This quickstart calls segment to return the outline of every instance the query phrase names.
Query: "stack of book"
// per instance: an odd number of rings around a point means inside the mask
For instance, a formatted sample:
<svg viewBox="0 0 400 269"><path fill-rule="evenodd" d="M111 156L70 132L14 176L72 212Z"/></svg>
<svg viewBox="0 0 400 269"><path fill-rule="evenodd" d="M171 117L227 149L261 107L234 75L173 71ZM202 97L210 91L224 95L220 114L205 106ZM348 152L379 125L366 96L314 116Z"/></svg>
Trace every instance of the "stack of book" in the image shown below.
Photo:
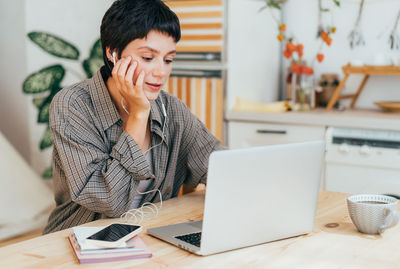
<svg viewBox="0 0 400 269"><path fill-rule="evenodd" d="M80 264L107 262L126 260L134 259L147 258L152 257L152 253L146 246L140 237L136 236L129 240L123 247L113 248L102 248L89 245L85 243L85 239L89 236L99 231L102 227L74 227L71 231L68 238L70 242L76 256Z"/></svg>

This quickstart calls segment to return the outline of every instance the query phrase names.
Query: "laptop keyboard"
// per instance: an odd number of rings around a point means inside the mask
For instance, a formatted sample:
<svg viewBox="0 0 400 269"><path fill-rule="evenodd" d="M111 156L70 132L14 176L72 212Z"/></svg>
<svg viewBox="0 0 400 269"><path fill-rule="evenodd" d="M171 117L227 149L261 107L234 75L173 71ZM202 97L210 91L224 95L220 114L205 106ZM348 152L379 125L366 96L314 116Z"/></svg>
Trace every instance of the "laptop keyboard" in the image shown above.
<svg viewBox="0 0 400 269"><path fill-rule="evenodd" d="M197 233L188 234L180 236L179 236L174 237L190 244L194 245L198 247L200 247L201 236L201 232L197 232Z"/></svg>

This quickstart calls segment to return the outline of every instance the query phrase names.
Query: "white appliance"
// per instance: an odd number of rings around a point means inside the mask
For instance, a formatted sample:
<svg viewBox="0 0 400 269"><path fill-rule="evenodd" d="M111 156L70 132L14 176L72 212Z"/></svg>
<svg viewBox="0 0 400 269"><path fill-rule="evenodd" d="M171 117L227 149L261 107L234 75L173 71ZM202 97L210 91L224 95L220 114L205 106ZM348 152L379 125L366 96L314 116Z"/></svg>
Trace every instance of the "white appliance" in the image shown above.
<svg viewBox="0 0 400 269"><path fill-rule="evenodd" d="M326 168L325 190L350 193L369 193L390 194L400 196L400 131L373 130L338 128L331 127L327 129L326 138Z"/></svg>

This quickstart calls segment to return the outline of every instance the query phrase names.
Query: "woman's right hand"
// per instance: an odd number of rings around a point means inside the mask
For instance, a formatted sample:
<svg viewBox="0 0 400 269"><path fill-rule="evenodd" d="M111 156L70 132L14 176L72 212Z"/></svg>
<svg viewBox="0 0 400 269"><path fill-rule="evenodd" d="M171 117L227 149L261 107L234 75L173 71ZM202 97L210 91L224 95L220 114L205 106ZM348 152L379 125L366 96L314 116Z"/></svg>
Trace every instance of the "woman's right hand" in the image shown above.
<svg viewBox="0 0 400 269"><path fill-rule="evenodd" d="M115 65L112 71L112 76L115 82L120 94L124 99L124 104L127 109L129 113L129 118L134 119L148 119L150 111L150 104L144 93L143 89L143 85L145 73L144 70L140 71L137 61L133 60L131 56L120 59ZM135 82L133 81L135 72L139 74Z"/></svg>

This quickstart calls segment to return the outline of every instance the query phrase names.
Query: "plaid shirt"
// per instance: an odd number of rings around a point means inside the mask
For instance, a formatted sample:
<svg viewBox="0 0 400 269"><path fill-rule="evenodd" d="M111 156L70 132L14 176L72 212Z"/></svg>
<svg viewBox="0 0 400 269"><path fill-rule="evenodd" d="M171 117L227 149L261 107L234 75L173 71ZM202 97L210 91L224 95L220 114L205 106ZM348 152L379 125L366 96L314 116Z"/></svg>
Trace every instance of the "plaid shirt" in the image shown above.
<svg viewBox="0 0 400 269"><path fill-rule="evenodd" d="M201 121L192 114L185 104L175 97L162 91L157 100L151 102L150 121L152 147L162 141L164 120L166 122L163 143L151 150L152 170L141 150L132 137L123 130L120 116L112 101L100 69L94 77L64 89L54 97L50 109L50 126L54 140L53 160L54 188L56 207L50 216L44 234L107 217L119 217L131 208L140 180L154 179L148 189L160 189L163 200L176 197L183 183L193 187L206 182L209 155L215 150L222 148L221 144L207 129ZM159 201L158 193L154 192L143 196L140 204ZM167 118L163 117L160 97L163 101L167 112Z"/></svg>

